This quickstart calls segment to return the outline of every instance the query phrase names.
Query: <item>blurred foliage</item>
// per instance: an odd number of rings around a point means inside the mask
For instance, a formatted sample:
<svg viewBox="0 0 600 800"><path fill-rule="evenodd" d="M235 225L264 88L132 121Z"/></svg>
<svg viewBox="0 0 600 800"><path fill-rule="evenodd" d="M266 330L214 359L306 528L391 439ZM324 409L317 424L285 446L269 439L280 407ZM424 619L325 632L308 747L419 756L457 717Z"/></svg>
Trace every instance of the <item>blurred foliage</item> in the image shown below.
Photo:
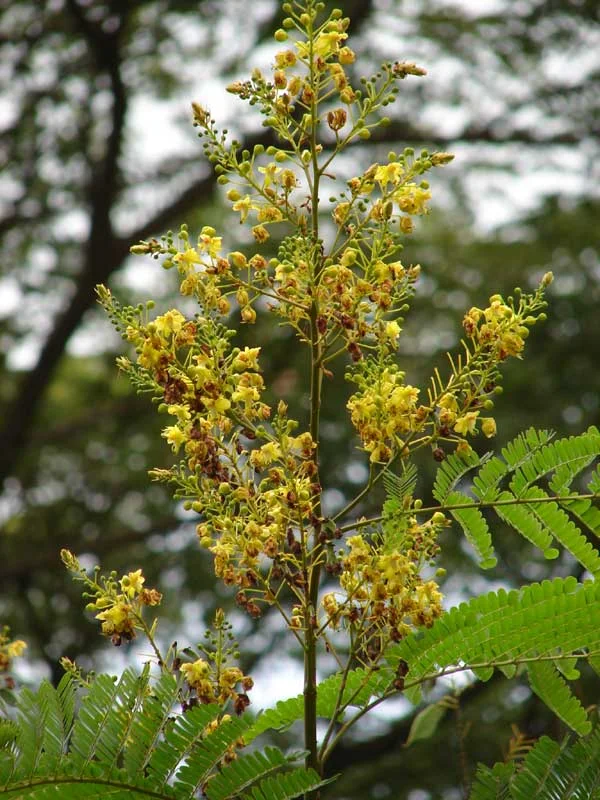
<svg viewBox="0 0 600 800"><path fill-rule="evenodd" d="M111 281L132 302L157 294L165 308L174 301L175 283L151 263L133 267L127 257L129 244L179 223L223 225L230 249L243 249L186 118L190 101L248 71L249 62L269 66L271 32L278 26L276 4L223 0L105 0L24 0L0 6L0 78L5 88L1 110L0 291L0 476L5 482L0 502L0 618L30 643L32 654L57 678L59 655L91 660L103 642L85 619L57 555L66 546L91 563L122 571L142 566L150 582L164 590L168 613L162 633L173 638L182 624L199 636L217 604L231 608L232 600L214 588L211 565L196 548L193 518L172 504L163 488L149 482L146 470L169 464L171 457L159 434L161 423L145 397L136 397L113 365L121 346L94 310L93 285ZM367 164L407 145L444 147L457 153L457 160L433 186L436 211L419 226L405 260L424 266L416 303L406 319L402 355L411 382L424 386L442 351L459 342L462 313L494 292L531 287L548 268L554 271L548 322L532 333L525 364L510 365L497 409L500 443L531 424L574 433L599 420L600 201L596 191L600 134L600 13L594 0L503 0L483 11L470 4L424 0L353 0L342 5L353 21L360 66L388 59L414 60L428 68L432 77L418 85L408 84L384 139L356 148L356 159ZM356 765L336 787L336 797L408 798L413 787L435 786L439 797L460 797L461 763L497 759L515 720L531 736L545 732L548 720L524 687L521 693L496 681L465 690L461 702L462 723L450 712L435 737L402 752L409 724L405 715L364 732L365 742L342 747L332 770L351 762ZM483 589L486 580L517 584L549 573L522 544L495 531L502 562L483 577L449 532L441 561L450 574L445 589L451 600ZM363 463L343 419L349 386L341 379L328 387L323 412L324 462L332 508L362 479ZM304 364L292 336L267 320L240 335L263 345L266 383L301 416L307 398L300 392ZM253 625L235 613L248 667L277 646L254 636ZM261 135L236 108L213 109L245 141ZM553 574L568 574L573 564L564 558L552 564ZM595 698L582 678L581 694L589 702ZM439 755L442 742L454 742L454 751ZM470 721L476 722L477 736L467 734Z"/></svg>

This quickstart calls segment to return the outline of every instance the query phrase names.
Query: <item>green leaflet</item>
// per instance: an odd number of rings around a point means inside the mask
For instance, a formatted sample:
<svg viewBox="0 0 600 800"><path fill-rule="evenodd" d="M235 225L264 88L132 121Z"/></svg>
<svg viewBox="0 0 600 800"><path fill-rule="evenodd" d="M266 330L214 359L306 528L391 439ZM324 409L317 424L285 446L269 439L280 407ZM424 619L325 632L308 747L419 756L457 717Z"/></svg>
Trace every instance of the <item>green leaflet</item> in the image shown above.
<svg viewBox="0 0 600 800"><path fill-rule="evenodd" d="M600 511L589 497L582 497L570 487L574 480L580 477L600 455L600 431L592 427L582 435L553 440L550 432L531 429L517 437L502 450L502 457L480 458L473 453L449 456L440 466L436 475L433 493L441 508L453 516L474 548L483 568L495 565L495 559L488 524L483 512L494 513L506 524L542 551L546 558L556 558L560 553L553 543L558 542L593 575L600 575L600 554L579 528L578 523L596 536L600 535ZM588 484L589 492L600 493L600 479L596 474ZM451 508L458 504L464 508Z"/></svg>
<svg viewBox="0 0 600 800"><path fill-rule="evenodd" d="M23 689L18 697L16 722L3 725L3 746L0 750L0 797L28 800L44 800L60 796L61 800L87 800L112 796L124 800L138 800L142 798L192 800L201 786L210 800L247 800L265 797L287 800L322 784L317 775L298 767L293 763L301 754L287 756L275 748L244 755L228 766L222 758L247 730L252 721L245 717L224 721L208 733L206 728L223 710L218 706L198 706L184 714L175 711L179 699L177 681L169 674L151 682L149 667L140 673L128 668L118 680L108 675L98 675L86 691L78 713L73 713L77 682L70 676L65 676L56 690L46 681L36 693Z"/></svg>
<svg viewBox="0 0 600 800"><path fill-rule="evenodd" d="M483 569L493 568L497 562L488 525L480 510L473 506L462 509L451 509L450 512L452 516L460 525L467 539L473 547L479 559L479 566ZM446 502L449 506L472 503L472 499L456 491L452 491L447 495Z"/></svg>
<svg viewBox="0 0 600 800"><path fill-rule="evenodd" d="M474 668L484 677L491 675L493 669L512 664L530 663L536 660L600 650L600 585L590 581L580 585L573 577L529 585L520 590L491 592L452 609L436 621L430 629L412 635L390 649L387 660L394 669L402 659L409 667L405 680L407 688L412 688L408 696L415 702L420 696L420 684L428 678L451 668L455 670Z"/></svg>
<svg viewBox="0 0 600 800"><path fill-rule="evenodd" d="M528 753L522 764L496 764L493 769L479 765L469 800L600 800L600 729L596 728L589 736L571 743L565 742L561 745L547 737L542 737Z"/></svg>
<svg viewBox="0 0 600 800"><path fill-rule="evenodd" d="M585 710L577 698L572 694L565 681L551 662L533 662L528 666L529 680L532 689L549 708L573 730L580 735L585 735L590 732L592 727Z"/></svg>

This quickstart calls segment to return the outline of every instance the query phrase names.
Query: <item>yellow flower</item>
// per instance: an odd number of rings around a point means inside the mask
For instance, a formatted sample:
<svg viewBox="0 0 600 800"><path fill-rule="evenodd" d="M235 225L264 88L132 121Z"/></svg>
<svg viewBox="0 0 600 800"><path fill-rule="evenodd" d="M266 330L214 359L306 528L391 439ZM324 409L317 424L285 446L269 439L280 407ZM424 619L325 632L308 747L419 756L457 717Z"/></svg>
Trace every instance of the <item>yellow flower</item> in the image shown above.
<svg viewBox="0 0 600 800"><path fill-rule="evenodd" d="M276 442L267 442L264 446L252 451L250 455L250 461L255 468L259 470L263 469L274 461L281 458L281 450L279 446Z"/></svg>
<svg viewBox="0 0 600 800"><path fill-rule="evenodd" d="M265 243L271 237L267 230L263 225L257 225L252 228L252 233L256 241L260 244Z"/></svg>
<svg viewBox="0 0 600 800"><path fill-rule="evenodd" d="M179 333L186 320L183 314L174 308L164 314L156 318L153 323L158 334L164 337Z"/></svg>
<svg viewBox="0 0 600 800"><path fill-rule="evenodd" d="M397 203L401 211L410 214L418 215L427 213L426 203L431 197L431 192L413 183L401 187L394 193L393 198Z"/></svg>
<svg viewBox="0 0 600 800"><path fill-rule="evenodd" d="M454 425L454 431L460 435L470 434L474 433L478 415L479 415L479 411L472 411L465 414L457 419Z"/></svg>
<svg viewBox="0 0 600 800"><path fill-rule="evenodd" d="M260 347L250 348L246 346L237 356L233 362L232 369L238 372L246 370L259 370L258 358L261 349Z"/></svg>
<svg viewBox="0 0 600 800"><path fill-rule="evenodd" d="M258 222L278 222L283 219L283 215L281 211L277 208L271 205L262 207L258 212L257 217Z"/></svg>
<svg viewBox="0 0 600 800"><path fill-rule="evenodd" d="M138 568L135 572L131 572L121 578L120 583L123 593L132 598L142 590L145 579L142 574L142 570Z"/></svg>
<svg viewBox="0 0 600 800"><path fill-rule="evenodd" d="M221 414L228 410L231 406L230 400L224 397L219 397L214 401L213 406L214 409L217 413Z"/></svg>
<svg viewBox="0 0 600 800"><path fill-rule="evenodd" d="M132 607L127 603L119 602L96 615L96 618L102 622L102 632L109 636L115 634L126 634L133 639L134 633L134 620Z"/></svg>
<svg viewBox="0 0 600 800"><path fill-rule="evenodd" d="M205 226L202 230L198 238L198 246L201 251L207 252L210 257L215 258L221 250L222 244L222 237L214 236L214 229Z"/></svg>
<svg viewBox="0 0 600 800"><path fill-rule="evenodd" d="M403 166L396 162L392 162L385 165L378 166L375 172L375 180L380 184L383 190L390 183L397 185L402 177L404 171Z"/></svg>
<svg viewBox="0 0 600 800"><path fill-rule="evenodd" d="M484 435L488 438L490 438L496 435L497 429L495 420L492 418L482 418L481 423L481 429Z"/></svg>
<svg viewBox="0 0 600 800"><path fill-rule="evenodd" d="M180 429L176 424L172 426L168 426L163 429L161 436L166 439L171 446L172 446L173 452L177 453L182 444L186 442L188 438L185 432Z"/></svg>
<svg viewBox="0 0 600 800"><path fill-rule="evenodd" d="M317 36L313 43L313 56L325 59L330 55L338 53L340 49L340 43L347 38L347 34L335 30L331 31L324 31ZM308 58L310 54L310 51L308 42L296 42L296 46L301 57Z"/></svg>
<svg viewBox="0 0 600 800"><path fill-rule="evenodd" d="M271 183L276 182L276 175L281 171L281 167L280 167L274 162L270 162L267 166L263 167L258 167L258 171L264 174L265 176L263 184L263 187L267 187L271 185Z"/></svg>
<svg viewBox="0 0 600 800"><path fill-rule="evenodd" d="M354 51L350 50L352 49L344 45L338 52L338 59L340 64L346 65L354 62L356 57Z"/></svg>
<svg viewBox="0 0 600 800"><path fill-rule="evenodd" d="M8 658L12 658L21 656L27 647L27 643L22 640L14 640L8 644L6 651Z"/></svg>
<svg viewBox="0 0 600 800"><path fill-rule="evenodd" d="M252 202L250 195L245 195L245 196L233 204L232 209L240 212L240 221L241 223L245 222L247 218L250 211L256 207Z"/></svg>
<svg viewBox="0 0 600 800"><path fill-rule="evenodd" d="M389 340L395 346L397 342L401 329L396 320L387 322L385 326L384 331L385 338Z"/></svg>
<svg viewBox="0 0 600 800"><path fill-rule="evenodd" d="M197 251L193 248L188 248L182 253L178 253L172 258L173 262L180 266L186 272L191 270L196 263L200 263L200 259Z"/></svg>
<svg viewBox="0 0 600 800"><path fill-rule="evenodd" d="M234 251L229 254L229 259L232 265L237 269L241 269L247 266L247 261L246 256L242 253L238 251Z"/></svg>
<svg viewBox="0 0 600 800"><path fill-rule="evenodd" d="M191 414L190 410L188 406L177 404L173 404L168 407L168 413L177 417L179 422L185 422L191 420Z"/></svg>
<svg viewBox="0 0 600 800"><path fill-rule="evenodd" d="M210 666L204 659L199 659L192 663L185 663L181 665L180 670L191 687L195 687L205 681L210 676Z"/></svg>

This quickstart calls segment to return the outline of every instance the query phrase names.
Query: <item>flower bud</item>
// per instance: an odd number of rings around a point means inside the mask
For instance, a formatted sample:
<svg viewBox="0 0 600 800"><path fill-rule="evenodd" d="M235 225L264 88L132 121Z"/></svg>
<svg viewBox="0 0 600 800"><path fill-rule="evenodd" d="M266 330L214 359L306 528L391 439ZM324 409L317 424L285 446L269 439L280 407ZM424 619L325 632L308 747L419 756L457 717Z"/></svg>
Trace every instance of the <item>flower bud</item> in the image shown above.
<svg viewBox="0 0 600 800"><path fill-rule="evenodd" d="M443 152L433 153L430 159L432 166L442 166L449 163L454 159L454 155L450 153Z"/></svg>

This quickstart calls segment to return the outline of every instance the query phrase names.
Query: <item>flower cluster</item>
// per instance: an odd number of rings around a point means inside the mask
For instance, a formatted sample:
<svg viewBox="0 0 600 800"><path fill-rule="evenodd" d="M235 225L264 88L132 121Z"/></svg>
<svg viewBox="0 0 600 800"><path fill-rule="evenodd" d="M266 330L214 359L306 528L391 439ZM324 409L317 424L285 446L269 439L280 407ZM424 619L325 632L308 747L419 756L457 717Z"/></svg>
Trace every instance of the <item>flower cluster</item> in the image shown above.
<svg viewBox="0 0 600 800"><path fill-rule="evenodd" d="M145 607L160 605L162 594L155 589L149 589L144 586L145 582L141 569L128 573L117 580L117 573L113 572L107 577L100 575L99 568L95 570L94 577L90 578L75 556L68 550L62 549L61 558L66 567L71 571L76 579L82 581L87 588L83 595L90 600L85 610L98 612L95 616L101 623L101 632L110 639L115 646L119 646L125 641L130 641L136 637L136 632L141 631L147 635L151 632L143 616Z"/></svg>
<svg viewBox="0 0 600 800"><path fill-rule="evenodd" d="M362 389L349 398L347 405L353 423L372 462L385 462L390 460L393 454L402 449L407 435L421 429L427 417L427 409L418 405L419 389L404 383L405 374L398 369L396 365L391 363L381 371L377 370L374 375L369 374L373 370L365 369L360 376L354 376Z"/></svg>
<svg viewBox="0 0 600 800"><path fill-rule="evenodd" d="M543 316L543 291L551 279L548 274L535 294L517 293L517 299L492 296L487 309L472 308L464 318L465 340L445 379L436 371L427 392L408 382L397 361L404 316L421 270L400 255L417 217L427 214L431 193L425 174L452 161L452 154L408 148L380 159L358 174L337 175L332 161L349 143L370 138L372 129L387 122L383 109L395 100L400 80L426 72L412 62L387 63L359 88L352 86L346 69L356 58L347 41L349 20L335 9L320 23L323 2L283 3L285 18L274 39L286 46L276 53L271 76L255 70L249 80L232 83L228 90L260 110L276 144L244 149L217 129L208 109L193 103L193 121L236 219L249 227L258 250L274 231L284 229L276 256L223 250L226 237L206 225L193 241L185 224L174 234L138 243L131 252L152 256L179 273L181 294L197 301L200 311L190 320L174 308L151 319L147 307L121 307L102 286L99 297L122 336L135 348L135 360L118 359L136 387L151 393L168 421L161 434L181 461L170 469L152 470L153 478L171 483L185 507L198 515L196 530L200 545L213 555L216 576L237 590L236 601L251 617L260 617L265 605L276 606L307 655L308 684L315 682L317 641L330 627L343 628L350 634L350 657L374 666L387 645L432 622L442 613L442 596L436 581L422 576L437 554L439 532L448 522L440 512L421 524L413 515L418 509L410 491L401 495L406 502L395 516L343 522L397 458L407 475L414 451L429 446L436 461L444 460L447 447L468 448L468 437L497 432L491 409L500 378L499 366L510 356L520 357L529 328ZM324 391L336 360L345 360L347 376L357 387L346 404L351 422L370 461L367 483L337 514L329 518L320 476L320 412ZM293 329L309 357L311 392L305 429L289 417L286 403L267 405L258 347L235 347L229 321L236 314L243 324L253 324L264 307ZM250 678L204 653L179 666L193 704L217 701L243 707ZM96 589L92 605L106 633L125 638L136 628L135 603L142 602L141 573ZM325 572L340 582L318 603ZM335 553L333 541L352 532L344 550ZM327 242L321 230L325 203L330 214ZM331 187L328 201L322 200L326 185Z"/></svg>
<svg viewBox="0 0 600 800"><path fill-rule="evenodd" d="M355 639L361 639L361 646L370 661L374 661L388 641L398 641L417 627L430 627L442 611L442 595L435 580L424 581L420 574L421 564L432 561L439 549L437 542L440 530L448 523L443 514L437 511L429 521L419 524L415 518L410 518L401 546L388 547L380 541L368 539L360 533L347 538L347 553L341 557L339 582L342 593L330 592L324 595L322 604L330 625L338 628L342 623L354 629Z"/></svg>
<svg viewBox="0 0 600 800"><path fill-rule="evenodd" d="M19 639L11 639L9 627L4 626L0 631L0 675L3 675L5 686L11 689L14 685L13 679L7 674L10 670L14 659L21 656L27 647L27 643Z"/></svg>
<svg viewBox="0 0 600 800"><path fill-rule="evenodd" d="M201 658L191 662L185 663L180 666L180 670L198 702L202 704L217 703L223 705L231 700L237 713L241 713L249 703L246 693L253 687L253 680L249 676L245 676L238 667L229 667L222 670L219 675L215 675L209 662ZM236 691L236 685L241 684L242 692Z"/></svg>
<svg viewBox="0 0 600 800"><path fill-rule="evenodd" d="M210 316L187 320L175 309L148 321L140 309L121 308L104 287L99 291L120 330L136 346L137 360L120 359L120 363L138 385L150 388L159 402L159 408L174 420L161 433L175 451L184 457L175 470L153 470L153 478L175 482L190 508L203 517L196 528L201 545L214 553L216 575L238 589L263 591L272 576L274 563L290 556L290 529L304 529L312 516L320 488L315 479L314 443L309 432L296 433L297 422L287 417L287 405L279 403L269 429L263 425L273 413L261 400L264 385L258 361L260 348L234 348L230 344L231 333ZM261 613L255 602L249 599L242 604L253 617ZM259 576L261 565L266 567L267 578Z"/></svg>
<svg viewBox="0 0 600 800"><path fill-rule="evenodd" d="M498 293L489 298L489 306L483 310L475 307L470 309L463 319L463 327L467 336L473 343L474 347L479 348L499 362L503 361L511 356L520 358L525 344L525 340L529 334L529 327L536 322L540 315L536 317L527 314L522 301L519 308L515 308L514 303L508 304ZM548 273L542 278L541 289L552 283L552 273Z"/></svg>
<svg viewBox="0 0 600 800"><path fill-rule="evenodd" d="M491 409L500 378L499 365L510 356L520 357L530 327L546 316L540 311L545 307L543 291L553 278L548 272L535 294L521 294L518 306L511 297L507 303L500 295L493 295L486 309L471 308L462 322L470 342L464 344L465 356L451 362L452 372L445 382L436 371L426 402L419 404L420 389L405 383L405 375L391 358L372 357L355 366L348 376L360 389L349 398L347 405L352 422L372 463L387 463L400 453L406 457L411 449L428 444L432 445L434 458L442 460L446 453L440 446L441 442L458 443L458 447L467 447L466 437L476 435L480 430L488 438L497 434L494 417L480 415Z"/></svg>
<svg viewBox="0 0 600 800"><path fill-rule="evenodd" d="M253 679L243 673L239 667L229 665L231 659L236 660L239 656L237 644L231 632L231 624L226 620L223 610L217 610L212 629L206 631L207 644L199 647L200 652L195 660L182 663L178 658L174 665L184 677L187 691L183 703L184 711L198 704L218 703L223 707L231 703L236 714L240 715L251 704L247 694L253 687ZM189 655L194 652L189 648L185 651ZM221 723L225 719L226 715L220 718Z"/></svg>

